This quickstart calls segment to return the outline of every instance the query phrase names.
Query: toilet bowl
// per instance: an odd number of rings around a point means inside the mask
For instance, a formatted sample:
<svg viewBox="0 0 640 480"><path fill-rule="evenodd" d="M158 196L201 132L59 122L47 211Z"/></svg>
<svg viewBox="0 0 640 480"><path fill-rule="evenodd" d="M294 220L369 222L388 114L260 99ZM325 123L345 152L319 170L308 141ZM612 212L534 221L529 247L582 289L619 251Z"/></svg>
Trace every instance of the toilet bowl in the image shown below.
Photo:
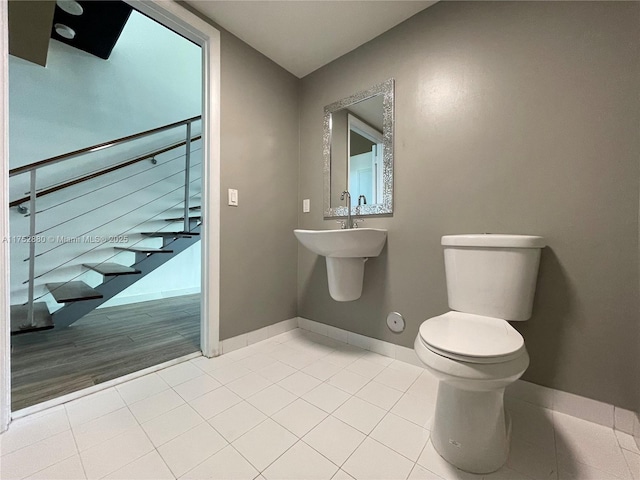
<svg viewBox="0 0 640 480"><path fill-rule="evenodd" d="M522 335L507 321L526 320L531 316L531 312L541 249L544 245L542 237L511 235L454 235L443 237L449 306L455 310L423 321L414 343L414 350L426 368L438 378L439 382L434 418L431 428L432 443L437 452L448 462L465 471L481 474L493 472L502 467L508 458L511 426L505 411L503 398L505 387L519 378L530 364Z"/></svg>
<svg viewBox="0 0 640 480"><path fill-rule="evenodd" d="M440 380L432 429L432 442L437 452L450 463L463 470L475 473L490 473L500 468L506 461L509 449L510 426L503 407L504 388L519 378L529 365L529 358L521 336L504 320L455 312L449 313L424 321L416 338L414 348L424 366ZM475 323L482 325L487 321L487 332L480 328L466 328Z"/></svg>

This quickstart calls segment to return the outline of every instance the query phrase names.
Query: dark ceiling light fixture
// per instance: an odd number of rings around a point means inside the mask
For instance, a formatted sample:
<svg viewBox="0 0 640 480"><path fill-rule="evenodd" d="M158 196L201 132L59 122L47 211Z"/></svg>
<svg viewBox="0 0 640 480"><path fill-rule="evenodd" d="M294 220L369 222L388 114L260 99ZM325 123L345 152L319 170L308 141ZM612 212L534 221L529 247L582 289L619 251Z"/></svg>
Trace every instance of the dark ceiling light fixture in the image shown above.
<svg viewBox="0 0 640 480"><path fill-rule="evenodd" d="M57 6L67 13L71 15L78 16L83 14L84 10L82 6L77 1L73 0L57 0L56 2Z"/></svg>
<svg viewBox="0 0 640 480"><path fill-rule="evenodd" d="M109 58L114 47L132 11L132 6L122 1L87 0L78 2L74 0L57 0L53 20L53 27L51 31L51 38L75 48L105 60ZM56 28L56 24L67 26L75 32L75 36L71 37L65 32L61 32ZM78 7L82 10L82 15L77 15L80 11Z"/></svg>

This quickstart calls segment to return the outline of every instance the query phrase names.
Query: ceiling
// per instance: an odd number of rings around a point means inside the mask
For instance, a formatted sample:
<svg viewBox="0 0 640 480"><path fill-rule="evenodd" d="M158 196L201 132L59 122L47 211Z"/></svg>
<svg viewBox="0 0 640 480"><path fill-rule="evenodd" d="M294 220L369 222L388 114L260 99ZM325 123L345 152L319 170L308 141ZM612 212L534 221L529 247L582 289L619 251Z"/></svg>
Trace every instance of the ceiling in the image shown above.
<svg viewBox="0 0 640 480"><path fill-rule="evenodd" d="M301 78L381 34L436 2L420 0L374 0L364 1L342 0L280 0L262 1L244 0L222 1L186 0L190 5L293 74Z"/></svg>

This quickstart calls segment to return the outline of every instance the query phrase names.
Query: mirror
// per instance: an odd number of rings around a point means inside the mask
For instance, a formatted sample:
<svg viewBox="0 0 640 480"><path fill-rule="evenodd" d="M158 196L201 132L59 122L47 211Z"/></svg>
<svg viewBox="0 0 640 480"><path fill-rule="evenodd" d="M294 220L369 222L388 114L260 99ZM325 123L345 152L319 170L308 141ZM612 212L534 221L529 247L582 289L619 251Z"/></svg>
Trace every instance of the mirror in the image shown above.
<svg viewBox="0 0 640 480"><path fill-rule="evenodd" d="M394 107L394 79L390 79L382 83L326 106L324 110L324 135L323 142L324 164L324 218L343 217L347 215L346 200L340 198L343 191L348 190L351 195L351 213L358 216L391 214L393 210L393 141Z"/></svg>

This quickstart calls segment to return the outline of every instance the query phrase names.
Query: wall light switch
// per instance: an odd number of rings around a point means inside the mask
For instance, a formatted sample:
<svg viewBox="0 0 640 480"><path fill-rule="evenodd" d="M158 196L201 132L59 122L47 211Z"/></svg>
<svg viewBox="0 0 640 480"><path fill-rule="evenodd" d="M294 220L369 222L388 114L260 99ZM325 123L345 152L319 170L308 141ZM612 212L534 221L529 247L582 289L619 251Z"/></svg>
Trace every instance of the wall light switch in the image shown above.
<svg viewBox="0 0 640 480"><path fill-rule="evenodd" d="M304 199L303 202L303 213L309 213L310 211L310 199Z"/></svg>
<svg viewBox="0 0 640 480"><path fill-rule="evenodd" d="M228 189L228 205L231 206L238 206L238 190L236 189Z"/></svg>

